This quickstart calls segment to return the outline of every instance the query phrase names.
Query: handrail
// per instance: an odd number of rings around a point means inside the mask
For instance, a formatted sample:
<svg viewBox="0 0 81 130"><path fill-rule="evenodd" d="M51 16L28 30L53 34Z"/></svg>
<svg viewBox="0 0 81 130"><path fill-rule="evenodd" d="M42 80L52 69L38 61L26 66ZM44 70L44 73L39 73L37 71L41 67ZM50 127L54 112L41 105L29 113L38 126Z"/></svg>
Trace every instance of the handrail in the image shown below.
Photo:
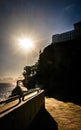
<svg viewBox="0 0 81 130"><path fill-rule="evenodd" d="M15 100L9 103L4 105L4 103L1 107L0 114L0 126L1 130L8 129L19 130L17 129L22 130L28 129L32 122L40 111L40 110L44 109L45 105L44 96L44 90L40 90L36 89L36 91L31 90L33 91L33 93L38 93L33 95L35 96L32 96L32 92L31 94L28 94L29 97L31 95L30 99L26 100L27 101L22 101L22 96L21 98L20 96L21 100L20 104L18 104L18 99ZM27 99L27 96L26 97Z"/></svg>
<svg viewBox="0 0 81 130"><path fill-rule="evenodd" d="M36 89L31 89L24 93L23 93L22 97L22 101L24 101L30 98L40 92L41 89L39 88L34 88ZM26 97L27 95L27 99Z"/></svg>
<svg viewBox="0 0 81 130"><path fill-rule="evenodd" d="M7 99L3 101L0 101L0 106L2 104L11 102L17 99L19 99L19 101L20 103L22 99L24 102L24 97L27 96L27 95L37 91L38 92L42 89L38 88L35 88L33 89L29 89L26 93L25 91L21 97L19 96L21 95L18 95L10 97Z"/></svg>
<svg viewBox="0 0 81 130"><path fill-rule="evenodd" d="M0 102L0 114L2 114L7 111L13 108L19 104L20 104L21 100L20 96L18 95L11 97L6 100ZM13 103L12 104L12 102L13 102Z"/></svg>
<svg viewBox="0 0 81 130"><path fill-rule="evenodd" d="M31 89L24 93L23 93L22 97L22 101L25 101L26 100L40 92L41 89L39 88L33 88L35 89ZM27 98L27 99L24 98L30 94L32 94L32 95L28 97ZM36 93L35 94L35 92L36 92ZM34 95L33 94L34 93Z"/></svg>
<svg viewBox="0 0 81 130"><path fill-rule="evenodd" d="M7 111L13 108L19 104L23 102L23 103L28 100L37 95L38 95L38 93L42 90L39 88L33 88L35 89L30 89L26 92L24 92L22 96L18 95L11 97L10 97L6 100L0 102L0 114L2 114ZM12 104L12 102L13 102L13 103Z"/></svg>
<svg viewBox="0 0 81 130"><path fill-rule="evenodd" d="M23 93L23 97L24 96L31 93L37 91L38 92L42 89L38 88L34 88L36 89L29 89L27 92Z"/></svg>
<svg viewBox="0 0 81 130"><path fill-rule="evenodd" d="M17 99L19 99L19 102L21 102L21 99L19 95L14 96L10 97L9 98L5 100L0 102L0 106L2 104L11 102Z"/></svg>

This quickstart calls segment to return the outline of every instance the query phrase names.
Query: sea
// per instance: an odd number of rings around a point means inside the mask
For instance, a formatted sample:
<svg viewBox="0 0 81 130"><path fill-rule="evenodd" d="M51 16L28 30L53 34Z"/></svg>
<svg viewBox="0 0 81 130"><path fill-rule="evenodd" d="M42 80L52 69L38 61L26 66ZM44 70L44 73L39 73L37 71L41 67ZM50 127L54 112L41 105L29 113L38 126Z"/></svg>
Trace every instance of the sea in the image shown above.
<svg viewBox="0 0 81 130"><path fill-rule="evenodd" d="M13 83L0 83L0 102L5 100L11 95L12 91L15 87L16 85Z"/></svg>

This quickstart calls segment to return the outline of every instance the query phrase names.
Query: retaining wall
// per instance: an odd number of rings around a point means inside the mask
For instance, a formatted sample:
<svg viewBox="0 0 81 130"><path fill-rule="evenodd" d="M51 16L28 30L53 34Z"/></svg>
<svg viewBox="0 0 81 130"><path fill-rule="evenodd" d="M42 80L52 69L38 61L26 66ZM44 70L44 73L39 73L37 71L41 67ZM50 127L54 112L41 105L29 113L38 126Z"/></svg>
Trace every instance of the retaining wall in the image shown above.
<svg viewBox="0 0 81 130"><path fill-rule="evenodd" d="M23 102L21 103L13 109L8 111L5 115L5 112L0 119L0 130L11 130L9 129L14 130L26 130L29 126L36 115L40 110L45 108L44 90L41 90L39 93L25 101L21 101Z"/></svg>

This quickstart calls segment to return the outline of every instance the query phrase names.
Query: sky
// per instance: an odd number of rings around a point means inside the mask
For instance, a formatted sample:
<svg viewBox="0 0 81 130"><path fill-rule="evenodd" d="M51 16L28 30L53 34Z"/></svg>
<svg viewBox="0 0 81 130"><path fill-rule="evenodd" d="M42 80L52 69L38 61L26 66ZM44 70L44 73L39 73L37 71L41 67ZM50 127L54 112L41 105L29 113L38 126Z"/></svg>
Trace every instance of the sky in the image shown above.
<svg viewBox="0 0 81 130"><path fill-rule="evenodd" d="M7 82L16 81L17 79L22 77L23 70L24 66L28 65L32 65L36 63L38 59L39 55L39 51L42 50L52 42L52 35L68 31L73 29L73 24L77 22L81 21L81 0L0 0L0 82ZM22 38L23 37L28 37L32 39L34 46L34 48L33 48L29 51L26 50L19 45L19 43L18 39Z"/></svg>

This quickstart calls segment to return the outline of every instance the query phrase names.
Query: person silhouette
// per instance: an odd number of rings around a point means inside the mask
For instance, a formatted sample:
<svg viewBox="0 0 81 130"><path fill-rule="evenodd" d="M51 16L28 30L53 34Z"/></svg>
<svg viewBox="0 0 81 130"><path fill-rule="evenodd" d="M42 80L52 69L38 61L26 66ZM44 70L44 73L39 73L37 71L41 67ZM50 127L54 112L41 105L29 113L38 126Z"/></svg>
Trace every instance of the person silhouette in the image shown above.
<svg viewBox="0 0 81 130"><path fill-rule="evenodd" d="M17 95L22 96L23 94L23 92L20 86L19 85L19 79L16 84L16 86L13 90L11 96L16 96Z"/></svg>

